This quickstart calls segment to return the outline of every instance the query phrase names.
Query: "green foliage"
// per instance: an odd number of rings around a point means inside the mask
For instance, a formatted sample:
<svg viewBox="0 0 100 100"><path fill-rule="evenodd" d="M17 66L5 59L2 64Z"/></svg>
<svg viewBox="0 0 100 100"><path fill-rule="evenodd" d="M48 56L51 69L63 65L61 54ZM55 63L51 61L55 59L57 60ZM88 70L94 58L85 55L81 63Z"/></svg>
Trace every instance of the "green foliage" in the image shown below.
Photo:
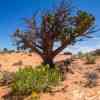
<svg viewBox="0 0 100 100"><path fill-rule="evenodd" d="M40 98L39 94L33 91L32 94L25 100L40 100Z"/></svg>
<svg viewBox="0 0 100 100"><path fill-rule="evenodd" d="M95 64L96 60L96 57L91 54L87 54L85 57L86 61L86 64Z"/></svg>
<svg viewBox="0 0 100 100"><path fill-rule="evenodd" d="M62 77L60 72L56 69L50 69L50 72L48 69L48 82L49 86L56 86L59 81L61 81Z"/></svg>
<svg viewBox="0 0 100 100"><path fill-rule="evenodd" d="M32 93L31 99L29 100L40 100L40 96L38 94Z"/></svg>
<svg viewBox="0 0 100 100"><path fill-rule="evenodd" d="M70 2L69 4L69 0L68 1L67 3L66 0L62 0L58 7L53 7L55 8L54 10L44 11L45 13L42 14L42 16L40 16L41 21L37 23L36 23L37 21L35 17L35 16L30 17L32 18L25 18L24 20L27 25L26 30L28 31L18 29L14 32L13 36L12 36L14 40L14 44L16 45L18 50L29 50L37 52L43 59L44 63L46 62L46 58L47 59L53 60L55 56L61 52L63 50L69 45L74 45L77 41L81 41L85 36L88 37L89 33L91 33L95 32L95 27L94 29L95 24L95 20L94 16L85 11L77 10L73 13L73 8ZM58 43L59 41L59 45L56 46L56 49L52 49L55 48L55 44ZM37 29L37 26L41 26L39 27ZM35 15L37 14L33 14ZM49 63L48 61L47 63Z"/></svg>
<svg viewBox="0 0 100 100"><path fill-rule="evenodd" d="M45 91L49 89L53 86L57 85L62 78L62 76L59 71L55 68L56 69L50 69L48 65L44 66L42 66L44 65L40 66L34 69L30 67L30 68L21 69L17 72L16 72L13 84L11 85L14 92L14 93L18 94L22 95L20 94L25 95L26 93L26 95L31 93L32 91L41 92Z"/></svg>
<svg viewBox="0 0 100 100"><path fill-rule="evenodd" d="M93 16L85 11L80 11L79 9L78 14L77 12L78 17L76 17L76 24L77 28L76 28L75 32L79 34L76 35L83 33L90 27L94 24L94 20L95 20L94 16Z"/></svg>

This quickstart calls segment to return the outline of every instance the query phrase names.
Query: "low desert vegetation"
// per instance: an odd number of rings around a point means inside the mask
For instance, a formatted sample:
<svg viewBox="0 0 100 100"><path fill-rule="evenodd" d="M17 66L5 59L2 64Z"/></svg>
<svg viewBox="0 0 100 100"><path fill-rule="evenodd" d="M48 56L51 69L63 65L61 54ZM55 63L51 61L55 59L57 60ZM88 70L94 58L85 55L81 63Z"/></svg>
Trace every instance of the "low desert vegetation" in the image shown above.
<svg viewBox="0 0 100 100"><path fill-rule="evenodd" d="M88 64L95 64L96 62L96 60L97 56L91 53L85 53L79 52L78 54L73 56L73 58L77 58L83 60L85 60L85 63Z"/></svg>
<svg viewBox="0 0 100 100"><path fill-rule="evenodd" d="M86 55L86 53L84 53L80 51L81 52L77 52L79 53L73 55L72 58L75 59L84 59L84 58Z"/></svg>
<svg viewBox="0 0 100 100"><path fill-rule="evenodd" d="M88 53L85 55L86 64L95 64L96 62L96 56Z"/></svg>
<svg viewBox="0 0 100 100"><path fill-rule="evenodd" d="M14 81L11 86L13 91L13 93L17 94L18 95L27 95L33 92L34 90L36 93L49 91L52 87L58 85L61 80L62 80L62 76L59 70L55 67L54 69L50 69L49 66L49 65L44 66L42 65L34 69L31 67L23 69L19 69L19 71L15 73Z"/></svg>
<svg viewBox="0 0 100 100"><path fill-rule="evenodd" d="M32 52L36 52L42 58L43 62L43 64L33 69L31 65L26 67L28 68L20 69L12 75L11 75L7 73L6 75L1 73L0 74L0 82L3 83L9 84L9 86L12 90L12 95L19 96L27 96L32 95L32 96L31 100L35 100L39 99L38 94L42 92L48 92L52 91L52 88L58 86L61 82L63 79L63 75L69 70L68 67L72 62L72 59L67 60L63 63L64 67L60 66L60 69L59 67L55 65L54 60L55 56L57 55L70 45L74 45L77 41L81 41L84 37L87 38L89 37L89 34L95 32L95 18L93 15L86 11L76 9L74 10L75 12L73 14L73 8L66 0L62 0L61 4L58 6L53 10L49 12L44 13L44 11L40 17L40 21L37 25L37 18L34 17L36 16L32 16L32 18L25 18L24 20L27 27L23 30L18 28L16 30L12 36L14 41L13 40L13 44L17 46L17 50L16 53L20 53L20 50L25 51L30 51L31 53L29 56L31 56ZM94 55L88 54L84 54L80 51L77 56L79 59L84 58L85 58L86 62L86 64L94 64L96 59ZM96 73L90 73L85 76L87 80L86 86L96 86L96 81L98 77ZM19 62L15 62L12 66L22 66L23 62L21 60ZM5 47L4 52L8 52L7 47L6 49ZM56 46L55 45L55 44L60 44ZM67 70L66 72L64 71ZM14 99L9 99L12 100Z"/></svg>
<svg viewBox="0 0 100 100"><path fill-rule="evenodd" d="M2 86L11 84L14 78L14 73L12 73L5 71L0 71L0 86Z"/></svg>
<svg viewBox="0 0 100 100"><path fill-rule="evenodd" d="M91 88L97 86L97 81L99 77L99 75L95 72L89 72L87 73L86 73L84 77L86 78L85 88L86 87L90 87Z"/></svg>
<svg viewBox="0 0 100 100"><path fill-rule="evenodd" d="M82 52L79 52L76 57L80 59L81 59L86 55Z"/></svg>

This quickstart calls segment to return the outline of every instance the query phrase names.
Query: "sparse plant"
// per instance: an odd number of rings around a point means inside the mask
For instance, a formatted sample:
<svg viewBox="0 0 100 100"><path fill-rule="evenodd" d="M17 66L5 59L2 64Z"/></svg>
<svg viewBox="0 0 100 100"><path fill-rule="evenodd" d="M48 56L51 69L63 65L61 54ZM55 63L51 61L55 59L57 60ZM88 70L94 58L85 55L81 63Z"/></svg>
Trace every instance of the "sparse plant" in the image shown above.
<svg viewBox="0 0 100 100"><path fill-rule="evenodd" d="M25 100L40 100L40 98L39 94L34 91L33 91L30 97L27 99Z"/></svg>
<svg viewBox="0 0 100 100"><path fill-rule="evenodd" d="M0 74L0 85L9 85L11 82L12 84L12 82L14 78L14 74L6 71L1 71Z"/></svg>
<svg viewBox="0 0 100 100"><path fill-rule="evenodd" d="M15 50L11 49L13 50L9 50L9 53L15 53Z"/></svg>
<svg viewBox="0 0 100 100"><path fill-rule="evenodd" d="M95 72L89 72L85 74L86 82L85 87L92 87L97 86L97 80L99 77L97 73Z"/></svg>
<svg viewBox="0 0 100 100"><path fill-rule="evenodd" d="M94 55L88 54L85 56L86 62L86 64L95 64L96 60L96 57Z"/></svg>
<svg viewBox="0 0 100 100"><path fill-rule="evenodd" d="M83 58L85 54L80 51L79 53L78 51L77 57L81 59Z"/></svg>
<svg viewBox="0 0 100 100"><path fill-rule="evenodd" d="M4 48L3 51L4 53L8 53L8 49L6 48Z"/></svg>
<svg viewBox="0 0 100 100"><path fill-rule="evenodd" d="M64 65L67 66L71 64L72 60L72 58L68 58L70 59L66 59L64 62Z"/></svg>

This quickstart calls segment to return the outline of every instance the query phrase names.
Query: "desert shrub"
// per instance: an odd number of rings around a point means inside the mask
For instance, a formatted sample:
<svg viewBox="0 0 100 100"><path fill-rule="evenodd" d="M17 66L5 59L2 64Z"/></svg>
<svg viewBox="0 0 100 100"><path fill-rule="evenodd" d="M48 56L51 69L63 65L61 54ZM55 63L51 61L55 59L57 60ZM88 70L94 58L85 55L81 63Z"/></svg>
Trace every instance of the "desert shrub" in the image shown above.
<svg viewBox="0 0 100 100"><path fill-rule="evenodd" d="M14 74L6 71L1 71L0 74L0 85L7 85L11 83L12 83L12 82L14 78Z"/></svg>
<svg viewBox="0 0 100 100"><path fill-rule="evenodd" d="M90 72L86 73L84 77L86 78L86 82L85 87L92 87L97 86L97 80L99 77L97 73L95 72Z"/></svg>
<svg viewBox="0 0 100 100"><path fill-rule="evenodd" d="M90 54L88 54L85 56L86 62L86 64L94 64L96 60L96 57Z"/></svg>
<svg viewBox="0 0 100 100"><path fill-rule="evenodd" d="M86 55L80 51L81 52L77 52L79 53L72 56L74 57L72 58L81 59Z"/></svg>
<svg viewBox="0 0 100 100"><path fill-rule="evenodd" d="M19 60L19 61L12 64L12 66L22 66L23 65L23 61L21 60Z"/></svg>
<svg viewBox="0 0 100 100"><path fill-rule="evenodd" d="M62 77L62 76L58 70L59 69L53 68L55 69L50 69L48 65L45 66L43 65L40 66L34 69L31 67L29 68L19 69L18 73L17 71L15 75L14 81L11 86L14 93L22 95L26 95L31 93L32 91L41 92L45 91L49 89L53 86L57 85L61 79Z"/></svg>
<svg viewBox="0 0 100 100"><path fill-rule="evenodd" d="M8 53L9 50L7 48L3 48L3 51L4 53Z"/></svg>
<svg viewBox="0 0 100 100"><path fill-rule="evenodd" d="M50 72L49 69L47 75L48 73L48 85L51 86L56 86L58 84L56 83L60 83L58 82L62 80L62 74L56 69L50 69Z"/></svg>
<svg viewBox="0 0 100 100"><path fill-rule="evenodd" d="M15 50L9 50L8 53L15 53Z"/></svg>

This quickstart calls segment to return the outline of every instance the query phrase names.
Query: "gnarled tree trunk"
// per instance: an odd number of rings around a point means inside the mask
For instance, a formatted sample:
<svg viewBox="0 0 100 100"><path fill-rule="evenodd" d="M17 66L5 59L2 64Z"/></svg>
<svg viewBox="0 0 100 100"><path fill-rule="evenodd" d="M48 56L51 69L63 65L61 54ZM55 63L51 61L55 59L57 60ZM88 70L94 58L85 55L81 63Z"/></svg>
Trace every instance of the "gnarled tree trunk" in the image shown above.
<svg viewBox="0 0 100 100"><path fill-rule="evenodd" d="M44 60L44 64L46 64L50 65L50 68L54 68L54 64L53 59L47 58L42 59Z"/></svg>
<svg viewBox="0 0 100 100"><path fill-rule="evenodd" d="M43 63L43 64L47 65L47 64L51 67L49 68L54 68L54 64L55 65L53 61L54 57L52 54L47 54L43 56L42 55Z"/></svg>

